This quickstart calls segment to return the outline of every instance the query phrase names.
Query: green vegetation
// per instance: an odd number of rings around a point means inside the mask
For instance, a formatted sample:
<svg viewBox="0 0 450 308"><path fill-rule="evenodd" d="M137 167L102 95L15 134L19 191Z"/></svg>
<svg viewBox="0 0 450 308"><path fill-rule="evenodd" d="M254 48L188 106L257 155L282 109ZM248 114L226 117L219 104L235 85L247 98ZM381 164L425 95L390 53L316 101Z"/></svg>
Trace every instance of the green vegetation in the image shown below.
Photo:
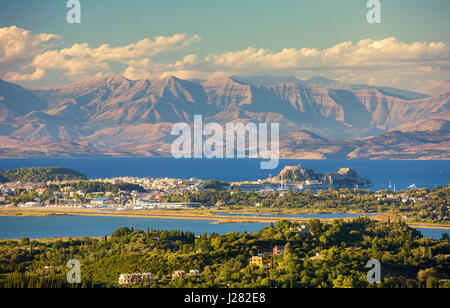
<svg viewBox="0 0 450 308"><path fill-rule="evenodd" d="M90 238L49 241L31 241L25 238L19 243L15 241L4 241L0 243L0 287L69 287L65 281L67 260L79 259L82 266L82 284L78 287L118 287L118 278L121 273L151 272L155 282L135 287L249 287L276 288L287 287L333 288L352 287L450 287L450 245L448 240L423 239L417 231L406 226L404 222L375 222L366 217L347 222L340 220L325 224L317 220L311 222L312 234L300 234L295 232L296 223L283 221L265 228L256 233L231 233L224 235L213 234L196 237L192 232L147 230L143 231L124 228L119 229L109 238L96 239ZM369 286L366 279L367 271L366 265L369 259L379 259L382 265L382 284ZM272 250L275 245L284 246L286 251L281 255L264 254L264 268L250 264L249 260L252 256ZM193 269L200 271L202 277L191 277L172 279L171 275L176 269L188 272Z"/></svg>
<svg viewBox="0 0 450 308"><path fill-rule="evenodd" d="M26 189L16 189L12 195L8 196L8 201L13 204L16 204L28 202L39 199L42 203L48 201L54 203L56 198L61 192L68 191L84 191L88 197L93 197L93 193L103 193L110 192L117 195L121 191L130 192L134 191L143 192L146 190L141 186L136 184L126 183L113 184L109 183L82 180L77 182L62 184L58 184L42 185L46 190L40 194L35 191L30 191ZM87 201L86 197L78 196L74 197L79 201L83 202Z"/></svg>
<svg viewBox="0 0 450 308"><path fill-rule="evenodd" d="M87 179L85 175L76 171L70 169L58 167L48 167L44 168L38 167L37 168L33 167L34 168L24 168L16 169L12 170L0 171L0 182L32 182L34 183L52 181L63 181L78 180L82 180Z"/></svg>
<svg viewBox="0 0 450 308"><path fill-rule="evenodd" d="M141 185L128 183L121 183L115 184L102 182L92 181L79 181L79 182L68 184L55 185L51 185L45 186L53 191L57 191L70 186L73 190L80 191L85 191L86 193L101 192L108 192L117 193L120 191L125 191L130 192L134 191L141 192L141 193L146 191Z"/></svg>
<svg viewBox="0 0 450 308"><path fill-rule="evenodd" d="M7 178L3 176L3 172L1 170L0 173L0 183L4 183L9 181L8 180Z"/></svg>
<svg viewBox="0 0 450 308"><path fill-rule="evenodd" d="M203 183L203 188L207 190L212 189L219 190L224 190L230 187L230 184L224 181L220 181L212 179L213 180L205 180Z"/></svg>
<svg viewBox="0 0 450 308"><path fill-rule="evenodd" d="M433 223L450 224L449 212L450 196L450 185L443 188L438 187L432 190L425 189L394 193L385 191L377 193L368 190L332 189L321 191L317 194L310 190L302 192L273 193L265 194L253 192L228 191L221 191L213 189L204 192L188 193L184 195L170 195L165 198L165 202L180 202L186 200L190 202L198 202L208 205L216 205L218 202L233 209L253 208L257 205L261 208L292 209L296 209L306 212L349 212L372 213L390 213L407 216L409 222ZM402 195L407 195L409 200L402 200Z"/></svg>
<svg viewBox="0 0 450 308"><path fill-rule="evenodd" d="M234 210L244 209L248 210L265 209L292 210L305 213L318 212L347 212L370 213L386 213L393 217L407 217L408 223L423 223L450 224L449 212L450 196L450 185L433 189L418 189L394 193L385 191L375 193L369 190L331 189L315 193L310 190L299 192L288 191L282 193L278 192L268 193L242 192L237 189L231 190L225 190L228 183L214 180L205 181L206 191L190 192L183 194L170 194L162 196L162 202L196 202L208 206L217 206ZM7 196L7 202L14 204L24 203L38 199L42 202L54 203L56 198L64 193L81 191L83 194L75 194L71 198L81 202L88 202L91 198L100 197L107 193L112 193L112 197L118 197L120 191L145 193L146 191L141 185L126 183L113 184L102 182L82 180L70 183L60 184L43 185L39 188L45 190L41 193L23 188L16 188L14 193Z"/></svg>

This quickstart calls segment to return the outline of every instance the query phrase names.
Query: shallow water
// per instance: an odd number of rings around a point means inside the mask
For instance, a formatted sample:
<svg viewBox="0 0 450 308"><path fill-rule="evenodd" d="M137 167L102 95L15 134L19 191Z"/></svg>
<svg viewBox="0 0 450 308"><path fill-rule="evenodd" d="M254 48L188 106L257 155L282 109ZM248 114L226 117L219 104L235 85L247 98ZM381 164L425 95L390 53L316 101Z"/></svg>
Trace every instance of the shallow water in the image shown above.
<svg viewBox="0 0 450 308"><path fill-rule="evenodd" d="M111 234L120 227L126 227L143 230L147 230L147 228L161 230L170 230L174 229L184 231L190 231L198 235L205 233L210 234L214 232L220 234L225 234L231 232L256 232L269 224L265 223L239 223L215 224L214 221L200 220L174 219L125 217L74 216L17 217L8 216L6 217L0 217L0 239L19 239L24 237L33 238L51 238L74 237L98 237ZM439 229L418 229L427 237L440 239L444 232L449 232L449 230Z"/></svg>

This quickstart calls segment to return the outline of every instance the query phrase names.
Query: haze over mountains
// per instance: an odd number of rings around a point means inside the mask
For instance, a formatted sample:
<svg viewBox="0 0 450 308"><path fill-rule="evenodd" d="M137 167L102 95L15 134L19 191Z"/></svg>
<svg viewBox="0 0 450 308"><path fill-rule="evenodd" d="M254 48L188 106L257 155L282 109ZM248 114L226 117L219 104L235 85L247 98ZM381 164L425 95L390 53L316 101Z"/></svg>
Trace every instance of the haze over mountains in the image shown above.
<svg viewBox="0 0 450 308"><path fill-rule="evenodd" d="M282 134L282 153L284 157L307 158L430 158L445 159L449 158L450 83L444 83L430 89L425 94L391 88L347 84L319 77L308 80L300 80L294 77L257 76L253 77L236 77L208 80L183 80L173 77L158 79L132 81L119 76L110 76L58 87L29 89L0 80L0 157L131 155L168 155L173 137L169 134L173 123L192 122L194 115L202 114L205 122L276 122L281 124Z"/></svg>
<svg viewBox="0 0 450 308"><path fill-rule="evenodd" d="M448 93L448 92L450 88L450 80L446 80L444 81L436 82L432 82L432 83L420 89L420 92L432 96L442 95Z"/></svg>

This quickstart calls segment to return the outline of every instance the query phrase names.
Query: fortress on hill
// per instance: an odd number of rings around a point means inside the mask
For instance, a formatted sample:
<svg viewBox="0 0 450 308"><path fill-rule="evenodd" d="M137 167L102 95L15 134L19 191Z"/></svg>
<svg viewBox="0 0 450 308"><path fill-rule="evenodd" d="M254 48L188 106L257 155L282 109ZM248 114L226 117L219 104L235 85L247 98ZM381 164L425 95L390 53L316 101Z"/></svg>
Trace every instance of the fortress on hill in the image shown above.
<svg viewBox="0 0 450 308"><path fill-rule="evenodd" d="M373 186L370 180L366 179L360 178L353 168L341 168L338 172L318 173L314 170L303 168L299 165L297 166L287 166L275 177L262 180L231 183L231 188L237 188L242 191L265 192L272 192L276 191L280 192L284 192L289 190L294 191L299 191L307 189L323 189L334 188L338 189L345 188L365 188Z"/></svg>
<svg viewBox="0 0 450 308"><path fill-rule="evenodd" d="M311 187L319 186L322 188L330 187L339 188L363 188L372 186L371 180L360 178L357 173L353 168L341 168L338 172L318 173L313 170L304 168L299 165L297 166L287 166L274 178L268 180L272 183L302 184L304 186L313 186Z"/></svg>

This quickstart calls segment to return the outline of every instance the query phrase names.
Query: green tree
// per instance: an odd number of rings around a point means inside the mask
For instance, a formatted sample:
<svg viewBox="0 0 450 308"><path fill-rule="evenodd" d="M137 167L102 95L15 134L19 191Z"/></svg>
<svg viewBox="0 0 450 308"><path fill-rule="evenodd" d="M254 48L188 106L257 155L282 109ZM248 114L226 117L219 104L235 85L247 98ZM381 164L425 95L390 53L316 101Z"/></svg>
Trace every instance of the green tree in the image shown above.
<svg viewBox="0 0 450 308"><path fill-rule="evenodd" d="M25 237L21 239L20 244L20 245L25 246L31 245L30 244L30 239L27 237Z"/></svg>

